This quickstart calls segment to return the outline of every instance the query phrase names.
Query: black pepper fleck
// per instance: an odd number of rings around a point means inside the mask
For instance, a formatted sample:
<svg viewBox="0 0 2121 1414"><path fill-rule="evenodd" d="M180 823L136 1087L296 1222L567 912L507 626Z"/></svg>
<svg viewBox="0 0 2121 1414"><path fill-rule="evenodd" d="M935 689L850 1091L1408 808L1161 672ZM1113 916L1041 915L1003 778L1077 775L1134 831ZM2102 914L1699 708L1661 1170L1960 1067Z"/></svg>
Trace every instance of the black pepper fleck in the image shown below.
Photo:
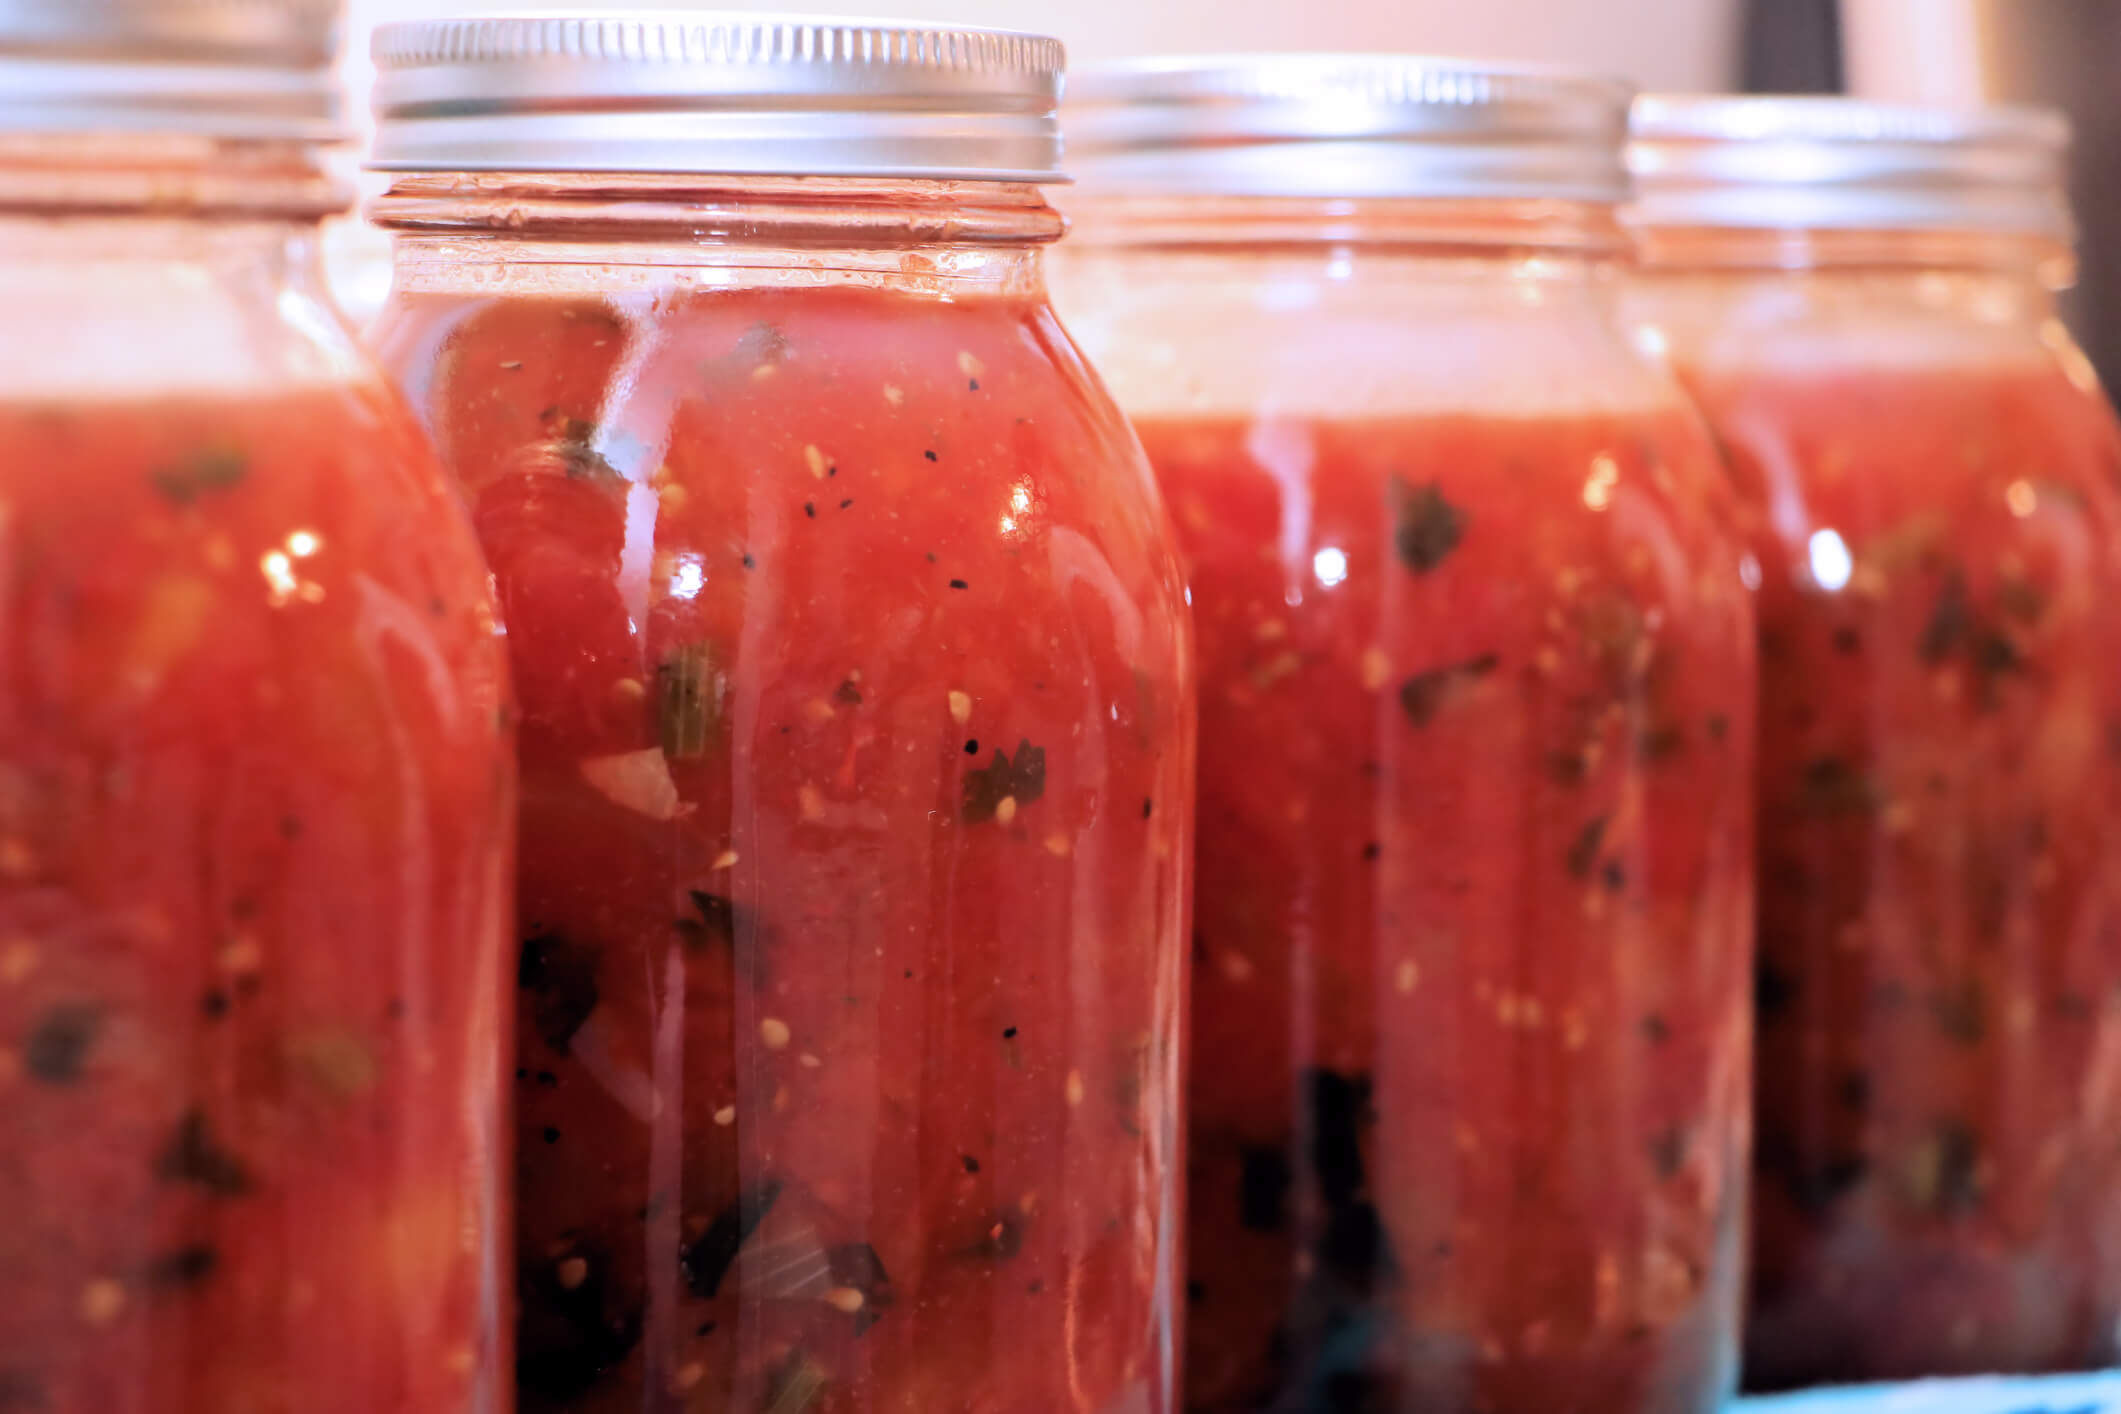
<svg viewBox="0 0 2121 1414"><path fill-rule="evenodd" d="M937 451L930 449L924 451L923 456L931 463L940 461Z"/></svg>
<svg viewBox="0 0 2121 1414"><path fill-rule="evenodd" d="M949 582L949 587L954 590L965 590L969 589L969 585L967 581L960 579L951 579Z"/></svg>
<svg viewBox="0 0 2121 1414"><path fill-rule="evenodd" d="M209 991L202 997L200 1005L202 1014L210 1020L219 1020L227 1015L232 1005L231 999L226 992L217 989Z"/></svg>
<svg viewBox="0 0 2121 1414"><path fill-rule="evenodd" d="M850 508L854 503L853 498L845 498L840 502L839 509L844 510Z"/></svg>
<svg viewBox="0 0 2121 1414"><path fill-rule="evenodd" d="M817 513L814 502L805 501L804 506L804 511L807 517L815 519Z"/></svg>
<svg viewBox="0 0 2121 1414"><path fill-rule="evenodd" d="M557 1144L561 1136L561 1132L557 1127L545 1126L542 1131L542 1136L545 1143L549 1145Z"/></svg>
<svg viewBox="0 0 2121 1414"><path fill-rule="evenodd" d="M977 739L968 739L964 747L965 754L976 757L979 753L979 743Z"/></svg>
<svg viewBox="0 0 2121 1414"><path fill-rule="evenodd" d="M976 1174L980 1172L980 1164L976 1157L966 1154L961 1156L961 1162L966 1174Z"/></svg>
<svg viewBox="0 0 2121 1414"><path fill-rule="evenodd" d="M1018 1034L1018 1028L1012 1025L1004 1029L1002 1034L1005 1039L1015 1039Z"/></svg>

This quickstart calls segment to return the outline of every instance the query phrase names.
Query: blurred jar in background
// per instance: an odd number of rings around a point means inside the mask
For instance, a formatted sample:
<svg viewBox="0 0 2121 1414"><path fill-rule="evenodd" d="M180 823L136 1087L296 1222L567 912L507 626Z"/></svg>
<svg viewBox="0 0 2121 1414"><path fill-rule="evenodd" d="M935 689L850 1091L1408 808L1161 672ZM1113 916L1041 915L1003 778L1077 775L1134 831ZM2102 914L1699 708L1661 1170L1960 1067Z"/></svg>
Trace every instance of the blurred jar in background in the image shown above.
<svg viewBox="0 0 2121 1414"><path fill-rule="evenodd" d="M336 15L322 3L23 0L0 9L0 1000L0 1409L56 1414L215 1414L236 1410L461 1414L509 1409L500 1281L507 873L514 804L503 663L476 541L413 419L331 312L316 259L320 223L346 199L320 168L319 146L338 130L330 64Z"/></svg>
<svg viewBox="0 0 2121 1414"><path fill-rule="evenodd" d="M1649 344L1672 355L1727 448L1761 575L1759 1082L1748 1382L1762 1388L1952 1372L2046 1370L2111 1362L2121 1304L2121 756L2121 438L2088 366L2054 316L2052 295L2068 274L2070 222L2060 184L2066 129L2045 112L1898 110L1838 101L1645 99L1637 112L1642 277L1634 301Z"/></svg>
<svg viewBox="0 0 2121 1414"><path fill-rule="evenodd" d="M1144 63L1075 77L1069 131L1083 184L1057 287L1063 308L1137 425L1171 504L1192 581L1203 662L1200 845L1190 1151L1188 1402L1193 1410L1684 1412L1713 1410L1735 1378L1750 1032L1752 622L1712 444L1675 386L1624 341L1612 309L1626 90L1600 81L1424 60L1293 57Z"/></svg>
<svg viewBox="0 0 2121 1414"><path fill-rule="evenodd" d="M375 212L399 237L397 286L375 334L466 490L498 583L524 713L517 1165L521 1399L524 1410L1164 1411L1176 1396L1180 1069L1194 706L1189 624L1167 523L1139 449L1047 305L1041 256L1062 225L1036 185L1057 178L1060 45L1030 35L705 15L410 24L379 35L379 165L396 177Z"/></svg>

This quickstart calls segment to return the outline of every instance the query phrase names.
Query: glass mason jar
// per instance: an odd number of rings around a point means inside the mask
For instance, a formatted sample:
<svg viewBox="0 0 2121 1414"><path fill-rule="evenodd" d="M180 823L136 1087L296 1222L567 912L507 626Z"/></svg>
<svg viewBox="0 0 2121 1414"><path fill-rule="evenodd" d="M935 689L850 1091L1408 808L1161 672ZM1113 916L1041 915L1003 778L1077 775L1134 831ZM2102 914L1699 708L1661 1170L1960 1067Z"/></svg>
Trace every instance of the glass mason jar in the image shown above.
<svg viewBox="0 0 2121 1414"><path fill-rule="evenodd" d="M33 0L0 8L0 677L0 1213L0 1409L50 1414L499 1413L509 1408L501 1237L509 847L515 818L505 670L483 567L468 521L410 414L332 312L317 263L318 231L343 194L320 174L318 146L335 129L328 6L272 0L150 5Z"/></svg>
<svg viewBox="0 0 2121 1414"><path fill-rule="evenodd" d="M1626 90L1603 82L1422 60L1280 58L1154 64L1076 76L1069 126L1085 186L1056 286L1062 307L1138 427L1172 507L1192 581L1203 665L1195 1058L1190 1081L1188 1403L1193 1410L1684 1412L1713 1410L1734 1379L1750 1036L1752 621L1712 443L1672 382L1630 349L1612 309Z"/></svg>
<svg viewBox="0 0 2121 1414"><path fill-rule="evenodd" d="M1179 1090L1194 712L1189 622L1166 520L1136 442L1047 306L1040 260L1062 225L1035 185L1055 177L1060 46L1031 36L712 15L405 25L380 36L379 163L399 175L375 214L398 234L397 286L375 334L466 490L497 581L524 714L517 1166L521 1397L525 1410L1167 1410L1175 1371Z"/></svg>
<svg viewBox="0 0 2121 1414"><path fill-rule="evenodd" d="M1631 298L1647 342L1671 355L1727 447L1758 563L1761 651L1759 1085L1747 1382L1763 1387L1953 1372L2046 1370L2112 1362L2121 1307L2121 924L2121 439L2091 370L2055 316L2052 293L2068 274L2069 217L2061 185L2065 127L2048 113L1903 110L1825 100L1643 100L1637 147L1642 278Z"/></svg>

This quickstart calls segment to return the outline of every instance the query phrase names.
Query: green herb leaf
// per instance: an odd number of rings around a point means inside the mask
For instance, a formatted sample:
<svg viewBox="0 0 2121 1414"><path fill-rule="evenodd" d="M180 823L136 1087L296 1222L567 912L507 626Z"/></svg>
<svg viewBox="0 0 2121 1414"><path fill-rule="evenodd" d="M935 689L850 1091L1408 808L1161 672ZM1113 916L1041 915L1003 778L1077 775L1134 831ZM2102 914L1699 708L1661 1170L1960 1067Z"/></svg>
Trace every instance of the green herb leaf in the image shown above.
<svg viewBox="0 0 2121 1414"><path fill-rule="evenodd" d="M1600 815L1586 822L1570 845L1565 861L1570 877L1578 879L1587 879L1596 865L1609 822L1609 816Z"/></svg>
<svg viewBox="0 0 2121 1414"><path fill-rule="evenodd" d="M1403 481L1395 481L1397 496L1395 546L1399 559L1416 574L1425 574L1438 568L1462 542L1467 516L1445 498L1438 484L1411 485Z"/></svg>
<svg viewBox="0 0 2121 1414"><path fill-rule="evenodd" d="M1978 983L1970 979L1933 993L1928 999L1930 1012L1943 1034L1958 1044L1971 1047L1980 1045L1987 1035L1987 1011L1985 995Z"/></svg>
<svg viewBox="0 0 2121 1414"><path fill-rule="evenodd" d="M186 507L207 494L232 488L245 480L249 469L249 459L243 451L227 448L199 450L181 461L159 469L151 477L157 491L173 504Z"/></svg>
<svg viewBox="0 0 2121 1414"><path fill-rule="evenodd" d="M193 1108L180 1120L177 1130L154 1163L155 1175L165 1182L193 1184L216 1198L241 1197L252 1189L252 1181L246 1165L214 1139L204 1112Z"/></svg>
<svg viewBox="0 0 2121 1414"><path fill-rule="evenodd" d="M700 759L707 754L718 727L722 681L715 669L712 647L705 642L679 645L657 666L659 733L665 757L674 762Z"/></svg>
<svg viewBox="0 0 2121 1414"><path fill-rule="evenodd" d="M1689 1146L1689 1136L1685 1125L1674 1125L1657 1133L1648 1141L1647 1152L1653 1171L1660 1180L1668 1180L1676 1176L1684 1166Z"/></svg>
<svg viewBox="0 0 2121 1414"><path fill-rule="evenodd" d="M1965 580L1961 574L1955 571L1945 576L1918 644L1918 652L1923 661L1937 665L1952 656L1973 632L1974 620Z"/></svg>
<svg viewBox="0 0 2121 1414"><path fill-rule="evenodd" d="M2028 625L2037 623L2045 612L2046 600L2041 590L2029 581L2021 578L2010 578L2002 581L1997 590L1997 603L2006 616Z"/></svg>
<svg viewBox="0 0 2121 1414"><path fill-rule="evenodd" d="M1868 1174L1869 1162L1860 1153L1829 1157L1813 1168L1798 1167L1788 1173L1787 1186L1793 1201L1801 1211L1813 1214L1821 1213L1859 1186Z"/></svg>
<svg viewBox="0 0 2121 1414"><path fill-rule="evenodd" d="M537 1035L555 1052L567 1054L574 1034L594 1011L600 1000L597 978L598 951L553 934L530 937L523 943L519 959L518 986L532 996L532 1022Z"/></svg>
<svg viewBox="0 0 2121 1414"><path fill-rule="evenodd" d="M737 341L730 356L745 371L759 365L777 365L788 357L791 345L785 333L775 325L766 321L760 321L748 327Z"/></svg>
<svg viewBox="0 0 2121 1414"><path fill-rule="evenodd" d="M775 1373L762 1407L762 1414L804 1414L824 1393L831 1383L828 1371L806 1352L798 1348Z"/></svg>
<svg viewBox="0 0 2121 1414"><path fill-rule="evenodd" d="M23 1052L23 1063L30 1077L52 1086L72 1085L82 1077L90 1053L103 1027L102 1009L87 1004L61 1003L48 1008L31 1028Z"/></svg>
<svg viewBox="0 0 2121 1414"><path fill-rule="evenodd" d="M1847 815L1867 813L1878 808L1880 792L1870 778L1839 756L1821 756L1810 761L1803 767L1799 785L1799 800L1804 809L1814 814L1829 815Z"/></svg>
<svg viewBox="0 0 2121 1414"><path fill-rule="evenodd" d="M733 1204L716 1215L703 1235L683 1248L679 1255L679 1273L693 1293L702 1299L713 1299L743 1246L754 1236L779 1199L783 1187L777 1180L767 1179L739 1195Z"/></svg>
<svg viewBox="0 0 2121 1414"><path fill-rule="evenodd" d="M995 818L1004 800L1013 798L1021 808L1041 799L1045 787L1046 753L1026 740L1021 741L1014 758L997 749L989 766L967 772L962 783L962 816L967 823L982 823Z"/></svg>
<svg viewBox="0 0 2121 1414"><path fill-rule="evenodd" d="M341 1101L350 1101L372 1089L378 1079L379 1065L366 1037L347 1027L325 1026L286 1037L287 1058L329 1097Z"/></svg>
<svg viewBox="0 0 2121 1414"><path fill-rule="evenodd" d="M860 1291L864 1299L862 1306L852 1315L857 1336L867 1333L893 1304L895 1294L888 1274L880 1257L872 1246L866 1243L851 1243L832 1248L825 1255L834 1286Z"/></svg>
<svg viewBox="0 0 2121 1414"><path fill-rule="evenodd" d="M1968 1213L1979 1206L1984 1195L1978 1142L1970 1127L1957 1118L1941 1120L1909 1153L1905 1174L1911 1200L1918 1207L1946 1216Z"/></svg>
<svg viewBox="0 0 2121 1414"><path fill-rule="evenodd" d="M568 477L616 482L624 480L596 445L601 435L600 427L592 421L567 415L556 408L546 408L540 415L540 425L548 440L548 448Z"/></svg>
<svg viewBox="0 0 2121 1414"><path fill-rule="evenodd" d="M699 915L698 919L678 919L676 925L688 948L694 951L701 951L716 943L733 948L737 930L737 909L729 899L702 890L692 890L689 895Z"/></svg>
<svg viewBox="0 0 2121 1414"><path fill-rule="evenodd" d="M203 1244L192 1244L157 1256L148 1263L144 1276L150 1286L167 1289L179 1289L195 1286L207 1280L218 1269L219 1257L216 1248ZM5 1404L0 1402L0 1409L5 1409Z"/></svg>
<svg viewBox="0 0 2121 1414"><path fill-rule="evenodd" d="M1460 663L1428 670L1413 676L1402 685L1400 699L1403 710L1414 726L1424 727L1430 724L1463 686L1493 673L1499 665L1499 658L1492 652Z"/></svg>
<svg viewBox="0 0 2121 1414"><path fill-rule="evenodd" d="M1273 1232L1285 1229L1288 1219L1288 1196L1295 1179L1286 1150L1280 1145L1244 1146L1240 1152L1239 1224L1250 1231Z"/></svg>

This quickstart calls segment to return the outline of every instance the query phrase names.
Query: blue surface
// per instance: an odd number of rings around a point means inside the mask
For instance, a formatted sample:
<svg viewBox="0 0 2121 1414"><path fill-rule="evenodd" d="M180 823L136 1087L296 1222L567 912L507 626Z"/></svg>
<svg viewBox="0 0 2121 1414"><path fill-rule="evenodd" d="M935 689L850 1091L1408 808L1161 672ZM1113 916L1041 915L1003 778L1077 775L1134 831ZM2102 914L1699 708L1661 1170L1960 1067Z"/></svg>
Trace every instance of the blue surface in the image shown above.
<svg viewBox="0 0 2121 1414"><path fill-rule="evenodd" d="M2121 1371L2097 1374L2029 1379L1983 1378L1833 1389L1738 1401L1731 1414L2121 1414Z"/></svg>

